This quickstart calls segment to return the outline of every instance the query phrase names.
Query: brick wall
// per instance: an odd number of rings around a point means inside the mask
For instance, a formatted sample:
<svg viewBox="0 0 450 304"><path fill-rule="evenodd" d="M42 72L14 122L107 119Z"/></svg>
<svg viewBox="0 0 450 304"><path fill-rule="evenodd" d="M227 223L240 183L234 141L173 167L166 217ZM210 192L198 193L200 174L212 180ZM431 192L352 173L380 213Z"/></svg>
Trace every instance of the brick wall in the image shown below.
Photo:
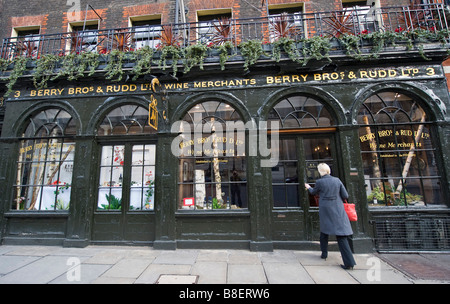
<svg viewBox="0 0 450 304"><path fill-rule="evenodd" d="M57 33L67 31L68 18L67 13L74 5L67 5L67 0L40 0L12 1L0 0L0 38L11 36L12 28L16 26L29 26L40 25L43 33ZM115 28L128 26L128 18L132 16L162 14L162 23L172 23L175 19L175 0L149 0L144 2L137 0L98 0L90 2L104 20L101 24L101 28ZM185 0L185 6L188 11L187 18L189 22L197 22L197 10L228 8L232 9L233 18L246 18L266 16L266 7L262 0ZM343 8L340 0L267 0L270 5L293 3L304 3L305 12L331 11ZM408 5L411 0L380 0L381 6L389 6ZM84 13L88 0L72 0L71 2L80 4L81 11L79 15L79 20L84 20ZM98 19L91 10L88 14L88 19Z"/></svg>

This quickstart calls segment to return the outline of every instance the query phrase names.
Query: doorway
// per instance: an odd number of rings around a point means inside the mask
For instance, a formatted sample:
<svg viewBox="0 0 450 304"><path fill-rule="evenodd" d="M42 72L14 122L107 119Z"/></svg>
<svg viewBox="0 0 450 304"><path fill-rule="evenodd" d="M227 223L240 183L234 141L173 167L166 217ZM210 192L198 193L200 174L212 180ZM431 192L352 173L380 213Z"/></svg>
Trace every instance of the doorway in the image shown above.
<svg viewBox="0 0 450 304"><path fill-rule="evenodd" d="M284 135L280 137L279 152L279 161L278 165L272 168L273 212L274 226L274 239L298 241L311 240L318 240L320 236L318 198L309 194L304 187L304 183L308 183L314 187L316 180L320 177L317 168L318 164L325 163L329 165L332 170L332 176L339 177L339 172L337 164L336 145L334 133L324 134L298 134Z"/></svg>
<svg viewBox="0 0 450 304"><path fill-rule="evenodd" d="M130 242L149 242L153 240L152 232L154 228L153 212L154 208L154 185L156 158L156 144L138 144L127 143L115 145L113 144L101 146L101 158L97 198L97 202L94 213L93 241Z"/></svg>

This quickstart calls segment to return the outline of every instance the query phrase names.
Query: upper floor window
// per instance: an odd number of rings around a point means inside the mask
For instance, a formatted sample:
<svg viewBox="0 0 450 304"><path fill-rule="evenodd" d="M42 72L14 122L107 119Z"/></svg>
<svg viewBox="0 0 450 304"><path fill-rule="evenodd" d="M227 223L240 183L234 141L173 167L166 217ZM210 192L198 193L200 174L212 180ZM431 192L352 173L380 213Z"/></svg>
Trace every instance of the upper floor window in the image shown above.
<svg viewBox="0 0 450 304"><path fill-rule="evenodd" d="M200 43L208 44L221 45L229 40L231 43L233 36L233 28L231 20L232 16L231 9L220 9L222 10L202 11L198 11L198 26L197 31L198 39Z"/></svg>
<svg viewBox="0 0 450 304"><path fill-rule="evenodd" d="M69 208L75 145L73 137L76 133L76 127L74 121L69 113L59 108L50 108L31 117L20 142L19 154L17 164L17 174L14 189L14 200L11 209L20 210L65 210Z"/></svg>
<svg viewBox="0 0 450 304"><path fill-rule="evenodd" d="M160 43L160 37L162 28L161 25L161 15L151 15L149 16L142 16L130 17L130 27L132 27L132 33L133 31L132 40L132 44L134 49L140 49L146 46L154 49L157 48Z"/></svg>
<svg viewBox="0 0 450 304"><path fill-rule="evenodd" d="M69 34L70 32L70 39L66 48L70 53L91 52L97 51L98 41L99 20L91 20L91 21L70 23L68 29Z"/></svg>
<svg viewBox="0 0 450 304"><path fill-rule="evenodd" d="M12 36L17 38L16 43L16 47L15 56L21 56L25 57L38 58L38 52L40 40L40 26L28 26L26 27L17 27L13 29Z"/></svg>
<svg viewBox="0 0 450 304"><path fill-rule="evenodd" d="M297 39L306 37L305 22L303 12L303 4L294 3L296 4L269 5L269 23L270 41L273 42L281 38Z"/></svg>
<svg viewBox="0 0 450 304"><path fill-rule="evenodd" d="M345 12L345 16L341 16L341 27L343 27L343 31L348 30L347 33L351 33L355 34L373 32L378 30L378 26L381 22L379 14L375 14L375 10L380 7L380 0L369 0L365 1L355 0L343 0L342 3L343 9Z"/></svg>

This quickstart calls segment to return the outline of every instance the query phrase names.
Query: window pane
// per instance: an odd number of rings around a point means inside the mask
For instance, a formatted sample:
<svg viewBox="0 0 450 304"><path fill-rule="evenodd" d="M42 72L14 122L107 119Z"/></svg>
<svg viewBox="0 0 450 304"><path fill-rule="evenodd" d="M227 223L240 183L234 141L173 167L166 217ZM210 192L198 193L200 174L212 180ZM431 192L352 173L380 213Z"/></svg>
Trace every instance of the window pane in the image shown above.
<svg viewBox="0 0 450 304"><path fill-rule="evenodd" d="M121 210L122 202L122 191L121 187L117 187L111 188L109 187L105 188L101 187L103 188L99 188L98 201L98 210Z"/></svg>
<svg viewBox="0 0 450 304"><path fill-rule="evenodd" d="M280 165L280 162L277 166L272 168L272 183L285 183L286 180L285 179L284 164L282 162Z"/></svg>
<svg viewBox="0 0 450 304"><path fill-rule="evenodd" d="M121 210L122 202L122 196L123 172L125 146L121 145L116 146L102 146L101 162L97 209L100 210Z"/></svg>
<svg viewBox="0 0 450 304"><path fill-rule="evenodd" d="M129 210L139 211L142 210L154 210L154 188L155 166L144 165L147 164L155 164L155 145L134 145L132 148L132 156L131 179L130 202Z"/></svg>
<svg viewBox="0 0 450 304"><path fill-rule="evenodd" d="M282 186L274 185L273 188L273 197L274 207L285 207L287 206L286 193L286 186Z"/></svg>

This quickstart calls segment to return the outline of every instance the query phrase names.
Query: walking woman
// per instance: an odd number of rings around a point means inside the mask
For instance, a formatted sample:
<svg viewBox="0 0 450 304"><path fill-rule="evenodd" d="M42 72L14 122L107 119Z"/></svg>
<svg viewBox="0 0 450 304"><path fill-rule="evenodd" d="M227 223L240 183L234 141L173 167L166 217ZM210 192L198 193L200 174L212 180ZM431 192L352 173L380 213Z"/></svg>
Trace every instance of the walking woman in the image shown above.
<svg viewBox="0 0 450 304"><path fill-rule="evenodd" d="M313 195L319 194L319 206L320 228L320 245L322 253L321 258L326 259L328 254L328 239L329 235L335 235L337 239L338 244L344 264L340 266L344 269L353 269L353 266L356 265L349 242L349 238L353 233L349 220L343 205L343 200L348 198L348 194L342 182L337 178L330 175L330 167L324 163L318 164L318 170L321 178L317 180L314 189L309 184L305 184L306 189Z"/></svg>

